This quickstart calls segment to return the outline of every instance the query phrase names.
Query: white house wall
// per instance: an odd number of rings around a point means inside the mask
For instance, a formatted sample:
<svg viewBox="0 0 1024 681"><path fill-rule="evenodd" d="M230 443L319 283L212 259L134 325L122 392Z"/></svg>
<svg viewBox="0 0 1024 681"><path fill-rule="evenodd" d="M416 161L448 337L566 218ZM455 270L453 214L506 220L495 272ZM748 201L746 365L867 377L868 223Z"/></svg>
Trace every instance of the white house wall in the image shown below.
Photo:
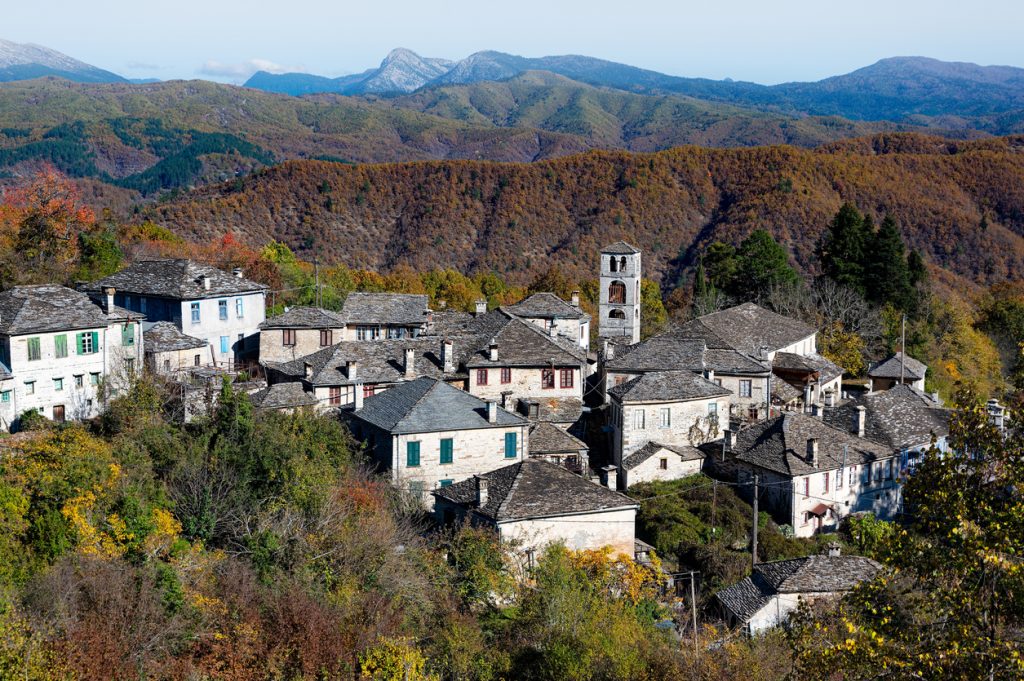
<svg viewBox="0 0 1024 681"><path fill-rule="evenodd" d="M563 542L567 548L575 550L590 550L610 546L615 555L622 554L632 558L634 554L636 508L628 508L601 512L502 522L498 522L499 536L503 542L516 542L520 547L520 551L530 548L539 551L552 542Z"/></svg>

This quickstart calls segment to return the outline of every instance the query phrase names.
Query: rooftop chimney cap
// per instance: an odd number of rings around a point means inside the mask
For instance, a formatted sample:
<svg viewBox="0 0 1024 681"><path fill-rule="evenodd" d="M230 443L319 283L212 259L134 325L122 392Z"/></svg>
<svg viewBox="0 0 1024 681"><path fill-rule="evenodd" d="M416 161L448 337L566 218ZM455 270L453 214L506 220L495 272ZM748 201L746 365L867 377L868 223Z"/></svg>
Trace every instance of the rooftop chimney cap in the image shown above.
<svg viewBox="0 0 1024 681"><path fill-rule="evenodd" d="M232 274L237 278L242 278L243 276L243 269L239 267L237 267L232 270Z"/></svg>
<svg viewBox="0 0 1024 681"><path fill-rule="evenodd" d="M829 543L827 550L827 555L830 557L841 557L841 543L833 541Z"/></svg>
<svg viewBox="0 0 1024 681"><path fill-rule="evenodd" d="M313 371L313 365L308 362L304 362L304 376L307 378L311 378Z"/></svg>
<svg viewBox="0 0 1024 681"><path fill-rule="evenodd" d="M358 362L355 360L347 360L346 363L346 371L348 380L352 380L357 377L358 369Z"/></svg>
<svg viewBox="0 0 1024 681"><path fill-rule="evenodd" d="M496 423L497 421L498 406L496 401L492 400L487 400L486 403L487 415L487 419L489 423Z"/></svg>
<svg viewBox="0 0 1024 681"><path fill-rule="evenodd" d="M475 303L475 316L481 316L487 313L487 299L478 299Z"/></svg>
<svg viewBox="0 0 1024 681"><path fill-rule="evenodd" d="M573 307L580 307L580 290L572 290L571 295L570 302Z"/></svg>
<svg viewBox="0 0 1024 681"><path fill-rule="evenodd" d="M475 475L474 477L476 492L476 502L478 507L485 506L488 500L488 492L489 482L487 478L481 475Z"/></svg>
<svg viewBox="0 0 1024 681"><path fill-rule="evenodd" d="M806 444L807 454L807 458L810 465L816 468L818 467L819 459L819 444L817 438L809 438Z"/></svg>
<svg viewBox="0 0 1024 681"><path fill-rule="evenodd" d="M199 281L202 286L205 290L209 290L211 286L211 282L210 277L206 274L201 274L199 277Z"/></svg>

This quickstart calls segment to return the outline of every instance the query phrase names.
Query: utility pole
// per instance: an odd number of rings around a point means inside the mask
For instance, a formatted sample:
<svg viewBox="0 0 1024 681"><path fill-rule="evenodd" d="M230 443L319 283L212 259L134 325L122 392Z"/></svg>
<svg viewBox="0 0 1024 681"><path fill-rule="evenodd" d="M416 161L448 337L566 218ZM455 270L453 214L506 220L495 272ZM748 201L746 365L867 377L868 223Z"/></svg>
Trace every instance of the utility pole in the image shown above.
<svg viewBox="0 0 1024 681"><path fill-rule="evenodd" d="M900 377L900 385L904 384L905 380L905 359L906 355L905 350L905 329L906 315L904 314L901 321L901 340L900 363L901 374Z"/></svg>
<svg viewBox="0 0 1024 681"><path fill-rule="evenodd" d="M756 567L758 560L758 493L759 475L756 471L753 475L753 504L752 502L753 514L752 541L752 568Z"/></svg>
<svg viewBox="0 0 1024 681"><path fill-rule="evenodd" d="M318 258L315 254L314 259L315 290L314 299L314 305L317 307L321 307L321 301L319 277Z"/></svg>
<svg viewBox="0 0 1024 681"><path fill-rule="evenodd" d="M692 611L693 637L695 659L699 657L699 648L697 624L697 614L695 592L695 578L697 573L690 571L691 606Z"/></svg>

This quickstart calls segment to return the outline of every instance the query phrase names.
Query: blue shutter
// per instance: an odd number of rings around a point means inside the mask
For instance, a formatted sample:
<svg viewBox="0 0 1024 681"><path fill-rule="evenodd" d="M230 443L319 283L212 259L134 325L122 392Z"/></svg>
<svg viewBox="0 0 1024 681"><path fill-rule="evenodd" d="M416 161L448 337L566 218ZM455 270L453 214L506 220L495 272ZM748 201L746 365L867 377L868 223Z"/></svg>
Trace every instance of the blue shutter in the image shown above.
<svg viewBox="0 0 1024 681"><path fill-rule="evenodd" d="M517 433L513 432L505 433L505 458L516 458L518 453L517 450Z"/></svg>
<svg viewBox="0 0 1024 681"><path fill-rule="evenodd" d="M450 438L445 438L440 441L440 464L449 464L453 462L453 440Z"/></svg>

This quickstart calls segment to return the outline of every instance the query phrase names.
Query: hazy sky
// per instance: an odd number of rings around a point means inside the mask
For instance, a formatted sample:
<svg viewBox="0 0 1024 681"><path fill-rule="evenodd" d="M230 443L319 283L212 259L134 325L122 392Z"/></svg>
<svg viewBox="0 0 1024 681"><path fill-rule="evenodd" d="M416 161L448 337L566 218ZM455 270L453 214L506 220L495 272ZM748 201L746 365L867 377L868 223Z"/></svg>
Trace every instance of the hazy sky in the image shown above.
<svg viewBox="0 0 1024 681"><path fill-rule="evenodd" d="M46 2L2 1L0 38L38 43L129 77L196 78L241 82L254 70L299 70L328 75L350 74L376 65L392 47L407 47L423 55L458 59L478 50L491 49L529 56L576 53L619 61L675 75L741 79L765 83L816 79L850 71L888 56L921 55L956 61L1024 66L1024 0L867 0L840 2L833 0L662 0L517 0L513 1L423 0L348 1L180 0L164 3L115 0L50 0Z"/></svg>

